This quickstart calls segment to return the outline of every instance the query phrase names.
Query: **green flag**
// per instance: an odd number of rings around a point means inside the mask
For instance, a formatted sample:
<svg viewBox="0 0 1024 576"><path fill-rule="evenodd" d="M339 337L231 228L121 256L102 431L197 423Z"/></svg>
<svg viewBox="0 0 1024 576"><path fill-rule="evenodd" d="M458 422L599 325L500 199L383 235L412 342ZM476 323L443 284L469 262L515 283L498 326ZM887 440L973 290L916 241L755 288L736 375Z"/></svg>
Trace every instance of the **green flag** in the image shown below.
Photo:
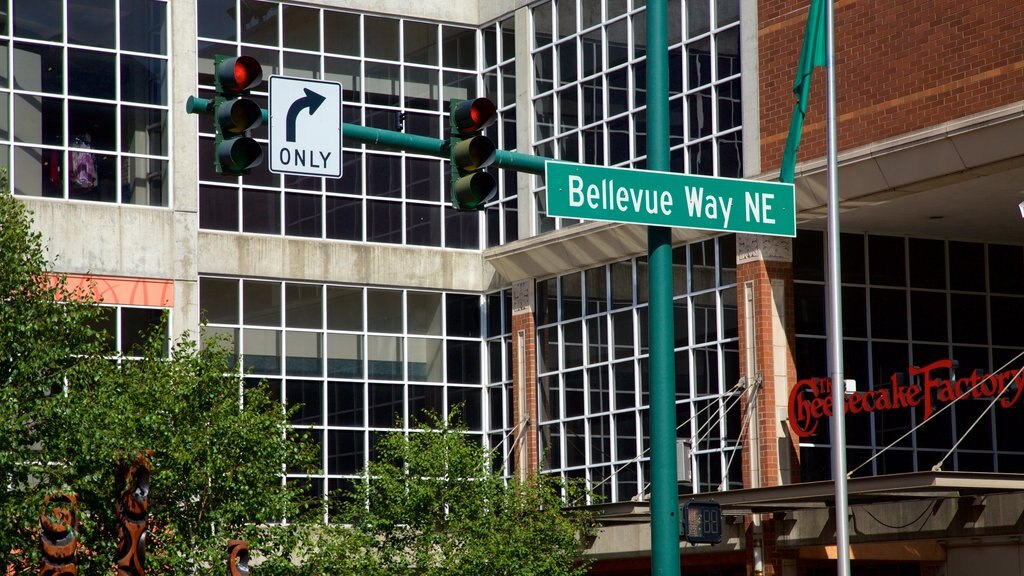
<svg viewBox="0 0 1024 576"><path fill-rule="evenodd" d="M826 13L824 0L812 0L811 4L793 90L797 97L792 117L780 170L780 182L792 183L794 179L796 161L810 87L814 67L827 65Z"/></svg>

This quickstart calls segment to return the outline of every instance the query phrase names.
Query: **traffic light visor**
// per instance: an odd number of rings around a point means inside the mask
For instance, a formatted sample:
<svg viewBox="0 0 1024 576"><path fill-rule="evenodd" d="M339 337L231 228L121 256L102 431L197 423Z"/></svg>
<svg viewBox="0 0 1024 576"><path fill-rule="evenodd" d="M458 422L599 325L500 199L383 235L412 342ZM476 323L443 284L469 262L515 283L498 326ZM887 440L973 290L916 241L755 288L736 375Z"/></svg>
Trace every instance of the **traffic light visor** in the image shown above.
<svg viewBox="0 0 1024 576"><path fill-rule="evenodd" d="M216 72L216 81L218 90L223 92L240 93L253 89L262 79L262 67L256 59L248 56L240 56L233 58L226 58L218 62Z"/></svg>
<svg viewBox="0 0 1024 576"><path fill-rule="evenodd" d="M460 102L452 109L453 123L461 134L469 134L482 130L496 121L497 117L495 104L487 98L478 98Z"/></svg>

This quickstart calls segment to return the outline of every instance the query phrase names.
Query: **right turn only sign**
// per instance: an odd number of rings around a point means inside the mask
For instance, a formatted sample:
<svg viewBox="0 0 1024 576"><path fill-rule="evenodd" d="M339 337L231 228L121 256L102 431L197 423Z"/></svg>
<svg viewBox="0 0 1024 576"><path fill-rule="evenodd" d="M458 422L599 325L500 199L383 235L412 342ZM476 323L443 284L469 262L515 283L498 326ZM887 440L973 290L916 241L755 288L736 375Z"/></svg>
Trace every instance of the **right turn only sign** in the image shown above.
<svg viewBox="0 0 1024 576"><path fill-rule="evenodd" d="M300 79L281 76L271 76L269 80L269 128L270 170L275 173L333 177L337 178L342 176L341 147L341 84L334 82Z"/></svg>

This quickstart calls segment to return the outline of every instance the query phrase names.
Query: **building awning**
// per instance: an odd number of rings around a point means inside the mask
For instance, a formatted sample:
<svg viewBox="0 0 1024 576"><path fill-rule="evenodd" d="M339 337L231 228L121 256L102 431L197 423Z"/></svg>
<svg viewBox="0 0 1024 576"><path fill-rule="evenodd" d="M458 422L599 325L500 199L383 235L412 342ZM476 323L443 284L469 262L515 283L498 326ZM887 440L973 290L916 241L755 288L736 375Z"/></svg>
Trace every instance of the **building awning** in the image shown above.
<svg viewBox="0 0 1024 576"><path fill-rule="evenodd" d="M997 493L1024 492L1024 474L928 471L922 472L855 478L848 481L848 501L851 506L925 499L970 497ZM781 512L793 510L834 507L835 483L831 481L817 481L779 486L724 491L681 496L680 503L690 499L713 500L721 504L723 513L733 515ZM603 523L629 523L650 521L649 501L599 504L591 508L598 512L598 520Z"/></svg>

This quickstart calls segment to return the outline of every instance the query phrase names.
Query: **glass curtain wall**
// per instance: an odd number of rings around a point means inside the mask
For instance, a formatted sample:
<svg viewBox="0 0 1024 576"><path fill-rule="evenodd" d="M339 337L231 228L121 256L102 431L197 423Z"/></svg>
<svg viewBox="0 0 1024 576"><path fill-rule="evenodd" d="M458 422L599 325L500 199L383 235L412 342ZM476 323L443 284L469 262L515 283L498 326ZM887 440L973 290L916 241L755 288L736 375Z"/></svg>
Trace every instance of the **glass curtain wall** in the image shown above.
<svg viewBox="0 0 1024 576"><path fill-rule="evenodd" d="M1024 339L1024 247L956 241L853 234L841 236L844 378L856 380L857 391L893 391L893 386L921 385L923 376L912 376L909 369L952 358L953 370L932 375L946 379L1021 369ZM1015 433L1024 426L1024 413L1018 405L1006 409L988 398L969 398L955 402L951 408L934 414L924 423L924 406L848 414L846 418L849 468L859 467L884 448L895 445L855 473L859 476L931 470L960 439L962 444L944 461L943 470L1024 472L1024 453ZM799 379L827 377L825 328L825 240L821 232L801 230L794 243L794 261L796 328L796 364ZM830 478L830 441L826 425L801 442L801 479L806 481ZM935 409L949 403L937 397L933 398ZM900 441L901 436L923 422L921 428Z"/></svg>
<svg viewBox="0 0 1024 576"><path fill-rule="evenodd" d="M198 3L198 95L212 96L214 56L245 54L258 59L264 67L264 82L254 90L256 101L266 108L266 78L273 74L341 82L343 90L343 122L436 138L448 138L448 101L488 95L500 105L504 120L489 130L501 149L515 148L512 20L499 22L481 31L475 28L272 2L225 0L206 0ZM487 233L480 213L450 210L448 166L445 160L344 141L342 179L272 174L265 163L244 177L227 177L215 174L212 159L213 127L209 116L200 118L200 225L203 229L326 239L470 249L501 243L509 232L515 238L516 225L514 173L501 178L499 203L487 212ZM263 125L253 135L265 146L267 130ZM481 70L486 70L487 82L482 81Z"/></svg>
<svg viewBox="0 0 1024 576"><path fill-rule="evenodd" d="M585 478L604 501L626 501L649 490L649 334L647 258L636 258L540 281L537 288L538 421L542 471L571 478ZM677 436L693 446L694 479L687 489L695 492L743 487L738 447L740 427L737 321L734 236L723 237L676 248L673 253Z"/></svg>
<svg viewBox="0 0 1024 576"><path fill-rule="evenodd" d="M337 490L349 490L368 459L373 457L375 444L382 434L393 430L406 431L423 421L425 410L447 418L456 405L469 434L485 446L493 423L497 423L494 446L502 441L501 427L508 418L503 391L511 377L490 378L491 389L484 386L485 373L483 299L480 295L214 277L200 277L200 307L208 325L204 338L219 337L238 358L251 384L264 380L286 405L299 407L292 419L292 426L309 431L320 448L323 473L311 476L289 475L287 481L305 484L311 494L330 497ZM508 339L501 332L504 321L500 313L497 319L488 318L487 331L500 346ZM489 367L500 375L504 364ZM496 304L500 312L503 298L499 295Z"/></svg>
<svg viewBox="0 0 1024 576"><path fill-rule="evenodd" d="M15 195L153 206L169 206L168 141L168 2L158 0L3 0L0 4L0 166L9 170Z"/></svg>
<svg viewBox="0 0 1024 576"><path fill-rule="evenodd" d="M535 115L532 149L538 155L587 164L646 168L646 4L638 0L553 0L533 6L531 40L532 75L531 92ZM671 171L732 177L741 177L741 129L739 23L739 0L668 0L668 20ZM533 177L533 191L538 209L537 233L556 229L580 221L547 217L543 177Z"/></svg>

